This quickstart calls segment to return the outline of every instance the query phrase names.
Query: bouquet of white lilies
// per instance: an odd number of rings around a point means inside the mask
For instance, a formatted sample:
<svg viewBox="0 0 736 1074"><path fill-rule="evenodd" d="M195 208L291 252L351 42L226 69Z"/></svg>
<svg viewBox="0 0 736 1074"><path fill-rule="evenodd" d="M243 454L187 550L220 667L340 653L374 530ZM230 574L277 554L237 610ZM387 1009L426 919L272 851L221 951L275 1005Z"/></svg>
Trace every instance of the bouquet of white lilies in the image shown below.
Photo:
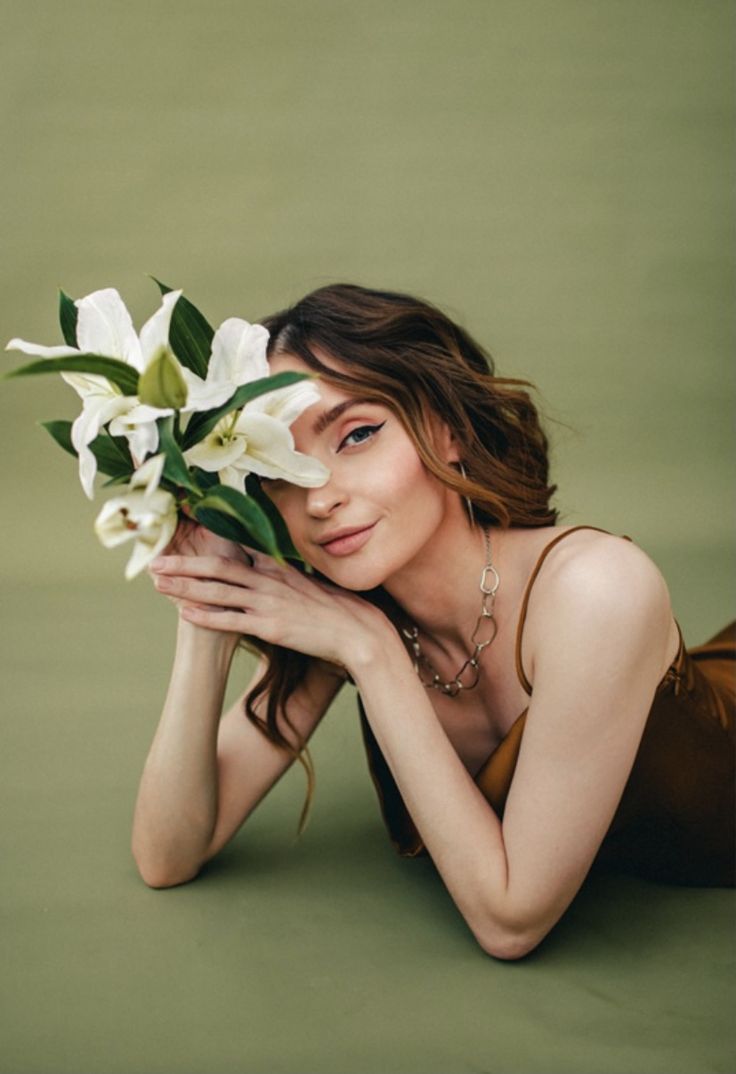
<svg viewBox="0 0 736 1074"><path fill-rule="evenodd" d="M309 375L286 372L271 377L266 354L269 335L265 327L237 318L226 319L215 332L198 309L181 294L156 281L162 293L162 304L137 334L126 306L115 288L102 289L75 301L60 292L59 315L65 345L48 347L13 338L5 347L40 358L5 375L11 377L56 372L82 397L83 411L73 423L60 420L41 423L61 447L79 458L79 476L86 495L93 499L95 474L107 475L105 486L126 484L125 491L106 502L95 521L95 531L104 546L114 547L130 540L135 544L124 575L133 579L170 542L182 510L219 536L265 551L283 563L284 557L299 558L279 513L259 487L257 475L315 488L325 483L330 473L319 461L296 451L289 427L320 396Z"/></svg>

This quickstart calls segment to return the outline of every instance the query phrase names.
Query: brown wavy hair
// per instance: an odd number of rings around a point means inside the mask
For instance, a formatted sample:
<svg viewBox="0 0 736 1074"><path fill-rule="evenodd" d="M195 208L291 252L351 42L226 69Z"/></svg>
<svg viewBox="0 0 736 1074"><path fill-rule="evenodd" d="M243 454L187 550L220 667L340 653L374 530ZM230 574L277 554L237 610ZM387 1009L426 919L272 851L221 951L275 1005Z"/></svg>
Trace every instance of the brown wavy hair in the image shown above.
<svg viewBox="0 0 736 1074"><path fill-rule="evenodd" d="M475 517L480 525L539 527L555 524L558 514L549 504L556 487L549 483L548 442L528 390L532 387L527 381L495 376L493 358L463 329L432 304L409 295L348 284L333 284L316 289L291 307L261 320L270 333L268 356L285 353L298 357L321 377L344 391L380 402L398 416L427 469L444 484L472 502ZM272 742L285 749L306 768L307 790L297 834L302 835L314 795L314 767L309 751L288 717L286 705L305 678L312 657L246 635L242 645L267 657L267 670L245 701L245 714ZM459 445L467 477L436 454L428 418L436 414L449 426ZM390 617L401 616L401 610L380 587L360 595L383 608ZM296 736L299 745L296 749L278 729L279 714ZM319 361L315 348L340 363L340 371ZM267 693L266 719L257 714L253 705Z"/></svg>

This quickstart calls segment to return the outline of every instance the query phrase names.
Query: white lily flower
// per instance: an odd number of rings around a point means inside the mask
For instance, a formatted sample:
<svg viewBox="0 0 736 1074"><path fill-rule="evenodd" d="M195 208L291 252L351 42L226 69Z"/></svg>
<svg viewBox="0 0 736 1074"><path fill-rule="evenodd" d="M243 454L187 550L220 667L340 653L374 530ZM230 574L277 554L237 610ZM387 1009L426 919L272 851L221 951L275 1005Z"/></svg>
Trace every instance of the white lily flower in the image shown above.
<svg viewBox="0 0 736 1074"><path fill-rule="evenodd" d="M269 334L264 326L250 323L240 318L229 318L220 325L213 338L211 353L206 376L204 380L188 369L181 369L188 388L187 402L181 412L212 410L225 403L241 385L270 375L266 352Z"/></svg>
<svg viewBox="0 0 736 1074"><path fill-rule="evenodd" d="M137 398L132 408L121 413L110 422L109 430L112 435L121 435L127 438L134 461L143 458L157 450L159 437L156 419L174 412L172 408L158 408L138 403Z"/></svg>
<svg viewBox="0 0 736 1074"><path fill-rule="evenodd" d="M246 476L252 472L265 477L281 479L305 487L319 487L327 481L331 472L318 460L295 450L293 437L288 426L308 407L319 400L319 392L311 382L302 381L264 394L248 402L240 411L222 418L211 432L201 441L185 452L187 462L210 472L217 472L221 482L244 492Z"/></svg>
<svg viewBox="0 0 736 1074"><path fill-rule="evenodd" d="M182 291L172 291L163 296L161 306L143 326L139 336L135 331L130 315L117 290L108 287L76 300L78 347L37 345L17 338L7 343L6 350L17 350L40 357L51 358L91 354L115 358L128 364L141 373L168 342L169 328L173 309ZM134 462L158 447L157 418L173 413L172 409L141 406L137 396L126 396L103 375L62 372L61 376L83 399L83 411L72 425L71 441L79 457L80 480L86 495L92 500L97 463L89 445L112 418L117 420L116 428L129 439ZM126 423L119 422L123 415L127 415Z"/></svg>
<svg viewBox="0 0 736 1074"><path fill-rule="evenodd" d="M135 472L128 486L127 492L106 502L94 523L94 529L102 544L108 547L115 547L130 540L134 540L134 548L125 570L125 576L128 581L141 572L170 541L176 529L178 520L176 502L172 494L158 487L166 458L163 453L150 458Z"/></svg>

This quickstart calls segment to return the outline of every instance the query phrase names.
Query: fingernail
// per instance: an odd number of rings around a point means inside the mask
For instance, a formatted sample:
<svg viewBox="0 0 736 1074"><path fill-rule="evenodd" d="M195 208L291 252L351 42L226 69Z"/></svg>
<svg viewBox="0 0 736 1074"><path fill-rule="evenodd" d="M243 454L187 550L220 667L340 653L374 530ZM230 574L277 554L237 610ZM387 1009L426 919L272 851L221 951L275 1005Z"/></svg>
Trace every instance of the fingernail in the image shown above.
<svg viewBox="0 0 736 1074"><path fill-rule="evenodd" d="M162 568L165 564L165 557L155 557L149 565L149 568L154 570Z"/></svg>

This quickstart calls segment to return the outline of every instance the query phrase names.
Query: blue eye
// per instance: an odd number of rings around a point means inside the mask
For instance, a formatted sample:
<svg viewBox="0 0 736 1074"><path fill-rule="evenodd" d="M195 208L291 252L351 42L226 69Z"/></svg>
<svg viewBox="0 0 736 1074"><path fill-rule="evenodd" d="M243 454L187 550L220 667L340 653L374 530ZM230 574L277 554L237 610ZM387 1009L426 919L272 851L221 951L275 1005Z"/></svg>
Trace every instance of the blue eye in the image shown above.
<svg viewBox="0 0 736 1074"><path fill-rule="evenodd" d="M378 431L382 428L386 421L376 425L366 425L357 427L346 436L340 444L340 448L347 444L350 446L358 446L355 444L351 445L347 442L354 437L358 436L357 444L362 443L369 439Z"/></svg>

